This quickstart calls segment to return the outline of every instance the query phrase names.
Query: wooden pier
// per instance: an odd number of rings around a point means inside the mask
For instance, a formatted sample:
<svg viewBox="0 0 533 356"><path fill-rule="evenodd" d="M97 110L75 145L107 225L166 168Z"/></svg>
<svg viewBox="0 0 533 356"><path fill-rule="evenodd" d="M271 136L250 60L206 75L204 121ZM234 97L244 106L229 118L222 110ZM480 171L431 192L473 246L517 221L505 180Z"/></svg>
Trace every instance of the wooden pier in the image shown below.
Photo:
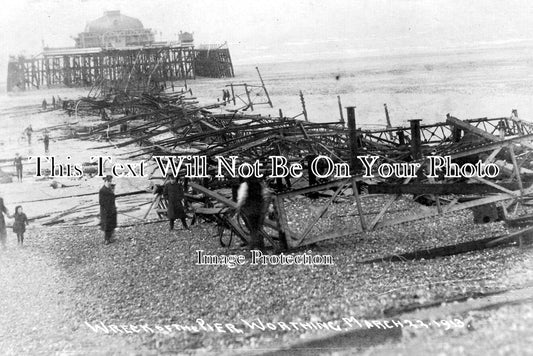
<svg viewBox="0 0 533 356"><path fill-rule="evenodd" d="M187 79L194 79L198 76L215 78L234 77L234 72L229 49L223 46L213 49L196 49L192 47L170 47L148 47L129 49L119 49L107 50L99 48L76 48L52 51L46 51L41 56L33 58L18 57L11 60L8 65L7 91L39 89L62 86L71 87L90 87L102 81L120 81L131 76L135 72L148 74L153 82L162 82Z"/></svg>

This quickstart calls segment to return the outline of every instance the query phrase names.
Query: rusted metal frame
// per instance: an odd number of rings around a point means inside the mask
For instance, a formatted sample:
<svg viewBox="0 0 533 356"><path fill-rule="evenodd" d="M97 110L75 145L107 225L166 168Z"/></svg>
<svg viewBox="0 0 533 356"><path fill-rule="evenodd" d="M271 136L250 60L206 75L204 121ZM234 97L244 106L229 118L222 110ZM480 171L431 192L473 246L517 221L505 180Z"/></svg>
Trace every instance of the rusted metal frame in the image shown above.
<svg viewBox="0 0 533 356"><path fill-rule="evenodd" d="M253 104L251 99L250 97L250 93L248 87L247 83L246 85L245 83L244 86L246 94L248 101L247 106L248 104L248 108L249 106L253 112L254 108L253 110Z"/></svg>
<svg viewBox="0 0 533 356"><path fill-rule="evenodd" d="M455 205L449 208L444 211L445 213L449 213L479 206L492 203L514 199L514 196L510 196L506 193L502 193L497 195L485 198L482 198L467 202ZM375 229L391 226L422 219L427 218L438 215L439 212L433 211L419 213L413 216L390 220L386 222L382 222L376 225ZM513 191L515 195L520 193L520 191Z"/></svg>
<svg viewBox="0 0 533 356"><path fill-rule="evenodd" d="M385 214L392 204L397 200L398 200L401 195L402 194L398 194L393 197L389 199L389 200L381 210L378 215L374 218L368 227L369 232L370 231L374 230L376 226L381 219Z"/></svg>
<svg viewBox="0 0 533 356"><path fill-rule="evenodd" d="M207 155L213 156L222 155L226 155L236 151L244 151L252 147L259 145L263 143L272 137L267 135L253 140L249 140L248 142L244 143L239 143L236 145L223 149L218 150L213 152L212 150L208 149L201 152L202 154Z"/></svg>
<svg viewBox="0 0 533 356"><path fill-rule="evenodd" d="M284 199L299 195L302 195L314 192L318 192L323 190L327 190L331 188L339 187L339 185L343 184L344 179L340 179L332 181L311 186L306 187L278 193L277 196Z"/></svg>
<svg viewBox="0 0 533 356"><path fill-rule="evenodd" d="M389 200L381 210L378 215L374 218L368 227L369 232L370 231L374 230L377 225L382 218L393 203L400 198L402 194L398 194L393 197L389 199ZM404 179L403 184L408 184L412 179L411 177ZM427 159L422 160L424 163L419 166L415 173L417 173L420 168L424 166Z"/></svg>
<svg viewBox="0 0 533 356"><path fill-rule="evenodd" d="M311 142L308 142L308 146L310 150L311 151L316 155L318 155L318 151L316 149L313 144L314 142L314 140L310 139L310 138L304 127L302 123L299 123L299 127L301 130L303 134L305 139Z"/></svg>
<svg viewBox="0 0 533 356"><path fill-rule="evenodd" d="M520 162L518 163L518 167L521 168L522 168L523 164L527 161L528 157L533 153L532 151L529 151L525 153L525 158L522 158ZM510 177L511 180L514 179L515 175L516 175L516 171L514 169Z"/></svg>
<svg viewBox="0 0 533 356"><path fill-rule="evenodd" d="M240 138L232 140L227 142L225 146L220 144L202 151L201 153L205 154L214 155L220 155L223 153L227 154L227 153L240 150L244 150L255 145L263 142L266 140L276 139L288 142L295 142L301 140L301 137L281 137L275 132L272 134L267 134L266 135L264 131L263 134L259 135L256 134L251 137ZM231 146L227 146L230 141L233 145ZM214 149L220 147L220 149L216 150Z"/></svg>
<svg viewBox="0 0 533 356"><path fill-rule="evenodd" d="M508 148L514 168L516 177L518 182L520 193L520 195L521 199L524 195L524 189L520 173L520 168L517 163L516 158L514 151L513 145L509 145Z"/></svg>
<svg viewBox="0 0 533 356"><path fill-rule="evenodd" d="M477 146L471 147L465 150L457 151L452 151L448 153L453 159L488 151L494 149L505 146L510 143L520 144L526 147L531 148L529 146L533 147L533 145L526 143L533 140L533 134L517 137L511 138L495 142L488 143Z"/></svg>
<svg viewBox="0 0 533 356"><path fill-rule="evenodd" d="M305 239L309 234L313 228L327 210L328 208L339 194L344 190L349 181L348 179L344 179L338 187L334 194L328 200L318 213L307 226L306 230L298 237L298 241L295 246L300 246Z"/></svg>
<svg viewBox="0 0 533 356"><path fill-rule="evenodd" d="M237 209L237 203L225 197L220 194L194 182L189 182L189 186L193 189L200 192L213 199L223 204L232 209ZM264 225L268 226L270 228L277 230L278 224L270 219L266 218L264 221Z"/></svg>
<svg viewBox="0 0 533 356"><path fill-rule="evenodd" d="M482 183L493 187L499 190L512 196L518 197L510 190L503 187L502 186L488 180L478 177L472 177L471 179L478 181Z"/></svg>
<svg viewBox="0 0 533 356"><path fill-rule="evenodd" d="M431 194L431 197L435 200L437 208L438 213L440 216L443 212L440 201L440 198L438 194ZM431 183L435 183L435 179L433 178L428 178L429 182Z"/></svg>
<svg viewBox="0 0 533 356"><path fill-rule="evenodd" d="M146 220L149 214L152 210L154 206L158 206L160 202L161 198L161 195L159 194L157 195L156 195L150 205L142 219L142 220Z"/></svg>
<svg viewBox="0 0 533 356"><path fill-rule="evenodd" d="M179 142L182 143L194 142L200 140L210 137L215 134L219 135L222 134L237 134L242 132L242 127L240 130L236 127L226 127L226 128L218 130L214 132L200 134L182 138ZM244 139L256 137L260 135L265 137L271 133L275 133L276 128L265 130L250 130L251 134L245 135L240 136L234 139L227 141L222 144L216 146L226 146L231 143L241 141Z"/></svg>
<svg viewBox="0 0 533 356"><path fill-rule="evenodd" d="M452 207L456 205L459 199L460 198L454 197L450 203L444 207L443 212L443 213L447 213Z"/></svg>
<svg viewBox="0 0 533 356"><path fill-rule="evenodd" d="M354 176L351 180L351 184L353 196L355 201L356 201L356 205L358 212L360 220L361 227L363 231L366 231L368 228L364 215L360 198L357 186L357 182L355 177Z"/></svg>
<svg viewBox="0 0 533 356"><path fill-rule="evenodd" d="M496 126L492 121L485 120L481 122L481 123L483 127L483 130L490 134L494 134L498 129L498 125L497 124ZM495 119L498 120L498 124L501 122L501 119ZM490 129L487 129L487 125L490 125ZM475 127L477 127L476 125Z"/></svg>
<svg viewBox="0 0 533 356"><path fill-rule="evenodd" d="M278 215L279 233L280 240L283 248L287 247L292 247L289 242L292 241L292 235L288 225L287 217L285 209L283 205L283 199L278 196L275 196L273 202L273 203Z"/></svg>
<svg viewBox="0 0 533 356"><path fill-rule="evenodd" d="M332 157L342 162L344 161L336 154L326 146L323 144L319 142L317 142L318 146L319 146L323 149Z"/></svg>
<svg viewBox="0 0 533 356"><path fill-rule="evenodd" d="M533 128L533 124L525 122L513 116L512 115L509 119L516 127L516 131L517 133L522 135L531 133Z"/></svg>
<svg viewBox="0 0 533 356"><path fill-rule="evenodd" d="M436 127L431 127L431 129L427 128L423 129L422 127L421 130L422 134L424 138L424 142L427 143L431 143L432 138L435 137L438 139L438 142L445 140L445 137L440 137L437 133L440 128L442 131L442 126L434 126ZM430 134L430 135L427 139L425 133L426 132Z"/></svg>
<svg viewBox="0 0 533 356"><path fill-rule="evenodd" d="M385 138L379 136L375 136L374 134L367 131L362 131L362 133L363 137L370 141L374 138L375 142L386 143L392 145L397 146L400 144L398 143ZM380 135L384 135L384 133L380 133Z"/></svg>
<svg viewBox="0 0 533 356"><path fill-rule="evenodd" d="M138 142L142 140L145 140L151 137L153 137L161 134L161 132L152 132L144 135L142 136L144 137L137 137L137 138L124 142L114 144L116 145L108 146L110 145L105 146L101 146L100 148L111 147L122 147Z"/></svg>
<svg viewBox="0 0 533 356"><path fill-rule="evenodd" d="M527 142L531 135L521 136L517 138L513 138L508 140L502 139L494 135L473 126L466 122L457 119L452 117L448 117L447 122L457 126L464 130L469 131L477 135L494 142L520 142L521 145L530 149L533 149L533 144Z"/></svg>
<svg viewBox="0 0 533 356"><path fill-rule="evenodd" d="M452 134L451 130L448 128L447 128L450 132L448 136L447 136L444 128L445 128L444 126L440 126L441 131L442 133L443 141L445 140L449 140Z"/></svg>
<svg viewBox="0 0 533 356"><path fill-rule="evenodd" d="M484 195L500 193L502 191L498 189L480 182L457 182L452 181L444 183L435 183L437 184L412 182L408 184L395 184L391 183L375 184L368 184L368 192L370 195L383 194L396 195L394 194L413 195L432 195L430 194L443 195L465 194L474 195ZM514 183L499 183L500 186L508 190L514 190L518 189L518 185L515 181ZM524 182L526 186L533 184L533 181L529 180L530 181Z"/></svg>
<svg viewBox="0 0 533 356"><path fill-rule="evenodd" d="M524 154L518 156L526 156L524 157L520 157L521 161L520 163L519 161L519 166L521 169L525 162L526 163L533 152L531 151L529 151Z"/></svg>
<svg viewBox="0 0 533 356"><path fill-rule="evenodd" d="M426 132L430 132L431 134L431 131L420 128L419 133L420 131L421 143L421 144L428 143L429 143L429 141L425 134Z"/></svg>
<svg viewBox="0 0 533 356"><path fill-rule="evenodd" d="M488 164L489 163L493 162L493 161L497 155L503 148L504 147L499 147L495 149L494 149L492 153L487 157L484 163Z"/></svg>
<svg viewBox="0 0 533 356"><path fill-rule="evenodd" d="M458 127L462 129L463 130L468 131L481 137L487 139L491 141L501 141L501 139L493 134L479 128L468 123L451 116L448 116L446 122L450 124Z"/></svg>

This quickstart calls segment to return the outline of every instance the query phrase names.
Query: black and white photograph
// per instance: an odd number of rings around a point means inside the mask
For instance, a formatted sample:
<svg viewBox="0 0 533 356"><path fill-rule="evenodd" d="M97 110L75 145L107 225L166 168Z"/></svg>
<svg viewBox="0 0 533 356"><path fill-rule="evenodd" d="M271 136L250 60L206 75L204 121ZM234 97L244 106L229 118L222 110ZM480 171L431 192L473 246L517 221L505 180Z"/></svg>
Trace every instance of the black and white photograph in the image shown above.
<svg viewBox="0 0 533 356"><path fill-rule="evenodd" d="M292 0L5 0L0 13L0 355L180 355L209 356L533 355L533 3L525 0Z"/></svg>

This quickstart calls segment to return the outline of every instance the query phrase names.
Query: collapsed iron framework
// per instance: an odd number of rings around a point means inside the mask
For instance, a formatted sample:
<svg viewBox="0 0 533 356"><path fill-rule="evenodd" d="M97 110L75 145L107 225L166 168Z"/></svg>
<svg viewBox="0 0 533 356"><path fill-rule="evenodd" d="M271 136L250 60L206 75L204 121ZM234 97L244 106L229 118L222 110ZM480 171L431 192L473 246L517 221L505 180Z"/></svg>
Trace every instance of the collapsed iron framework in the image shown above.
<svg viewBox="0 0 533 356"><path fill-rule="evenodd" d="M411 120L410 127L389 128L384 130L362 130L357 128L354 107L347 107L347 128L342 117L340 122L315 123L287 117L268 117L240 112L212 113L212 109L222 109L240 95L232 90L232 97L211 105L201 106L188 92L170 93L165 92L125 96L119 101L112 95L101 98L87 98L69 103L68 110L78 115L98 115L103 110L110 110L114 117L101 124L77 129L76 136L83 139L107 139L113 142L109 147L141 146L130 151L129 157L196 155L208 157L208 170L213 176L216 169L215 156L238 156L241 163L260 161L265 171L270 171L269 156L285 156L289 163L300 163L305 168L301 178L272 179L269 184L272 189L271 214L265 221L265 236L276 249L296 248L325 240L473 208L484 208L482 220L492 221L498 217L492 211L498 209L505 219L520 207L528 206L533 196L533 163L530 159L533 148L533 124L519 119L516 110L508 117L461 120L448 115L445 122L421 126L421 120ZM449 156L455 162L481 161L498 165L502 172L495 178L472 177L468 179L447 177L429 178L422 175L406 178L363 178L357 158L366 155L378 156L378 163L419 163L422 170L427 166L427 157L432 155ZM239 180L229 176L224 179L199 179L188 182L193 191L189 195L196 215L219 223L221 240L225 229L245 240L249 238L246 225L234 211L236 205L234 193ZM351 177L319 179L309 168L311 160L320 155L331 157L337 163L350 163ZM154 210L160 217L164 216L166 204L164 197L156 195L144 217ZM307 198L310 210L301 216L293 215L306 209L298 203ZM334 220L327 231L320 224L328 217ZM164 176L151 176L162 184ZM247 88L234 84L231 89Z"/></svg>

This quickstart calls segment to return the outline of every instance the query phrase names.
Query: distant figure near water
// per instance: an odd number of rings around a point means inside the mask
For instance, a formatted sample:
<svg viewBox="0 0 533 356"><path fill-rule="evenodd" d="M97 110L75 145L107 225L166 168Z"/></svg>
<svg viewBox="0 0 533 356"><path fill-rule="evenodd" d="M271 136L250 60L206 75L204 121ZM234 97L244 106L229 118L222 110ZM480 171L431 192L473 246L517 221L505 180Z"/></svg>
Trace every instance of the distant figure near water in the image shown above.
<svg viewBox="0 0 533 356"><path fill-rule="evenodd" d="M31 124L24 130L24 132L27 137L28 145L31 145L31 139L33 131Z"/></svg>
<svg viewBox="0 0 533 356"><path fill-rule="evenodd" d="M50 138L47 130L45 129L43 136L43 140L45 153L47 156L49 152L49 144Z"/></svg>
<svg viewBox="0 0 533 356"><path fill-rule="evenodd" d="M18 154L20 153L16 153L15 156L13 163L16 169L16 173L18 181L18 182L22 182L23 174L23 170L22 157Z"/></svg>

